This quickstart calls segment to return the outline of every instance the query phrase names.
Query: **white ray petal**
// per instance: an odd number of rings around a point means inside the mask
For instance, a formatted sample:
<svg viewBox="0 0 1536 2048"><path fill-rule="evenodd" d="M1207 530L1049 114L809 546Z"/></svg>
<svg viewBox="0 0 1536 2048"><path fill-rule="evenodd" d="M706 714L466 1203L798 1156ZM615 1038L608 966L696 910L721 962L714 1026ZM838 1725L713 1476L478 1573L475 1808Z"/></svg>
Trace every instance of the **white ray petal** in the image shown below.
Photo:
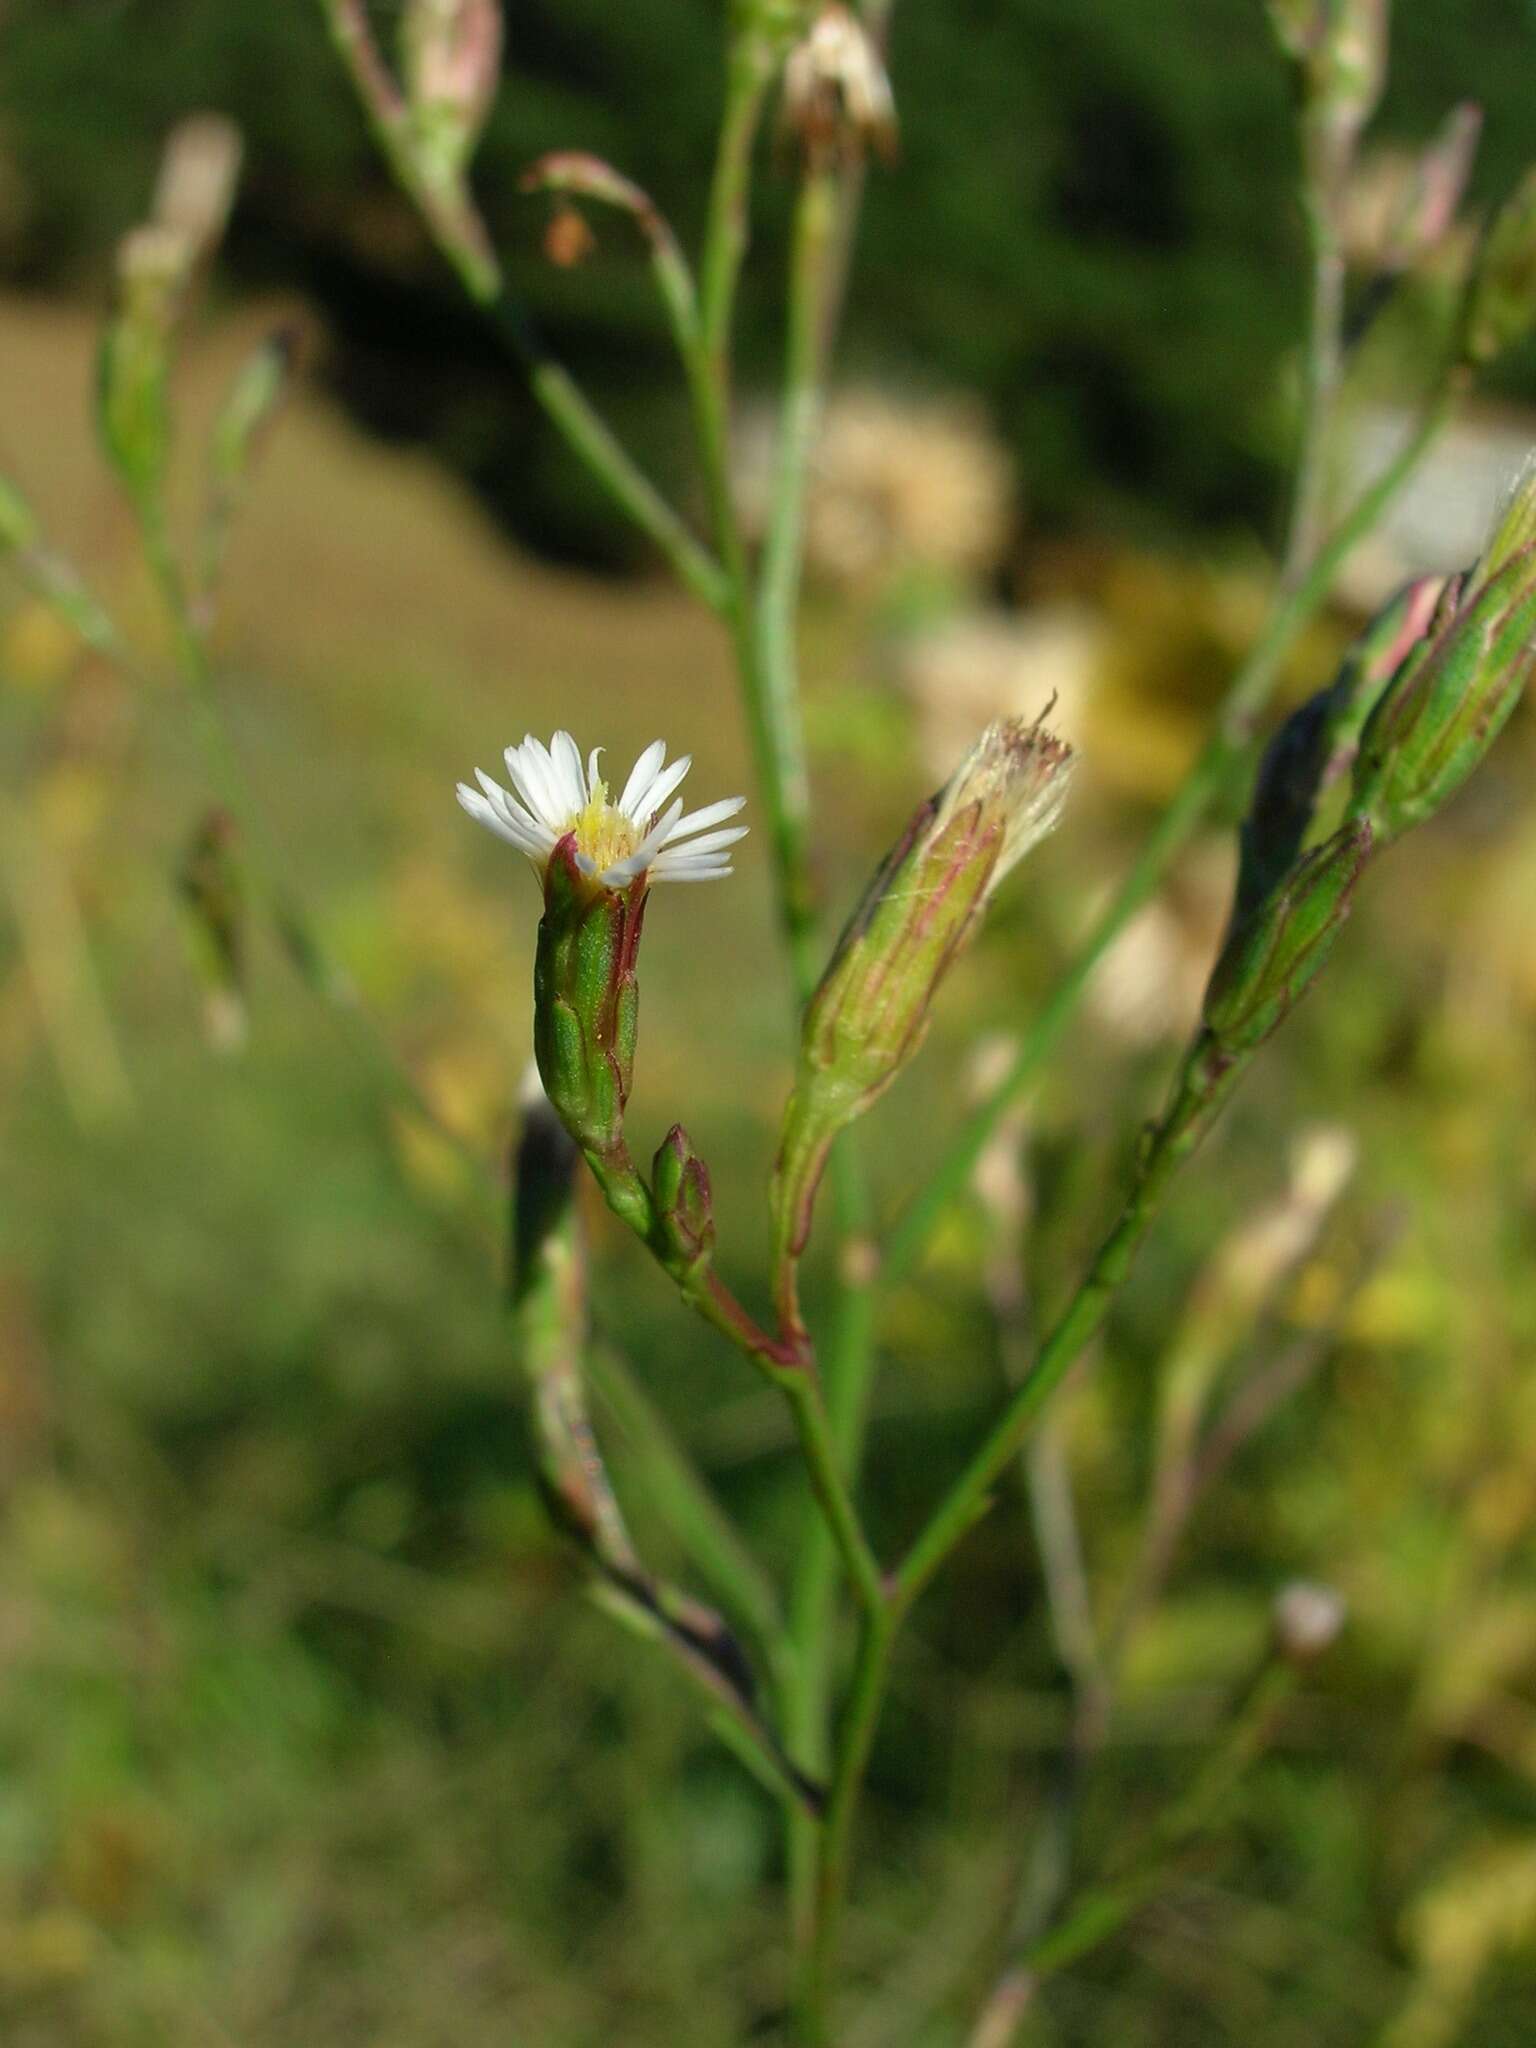
<svg viewBox="0 0 1536 2048"><path fill-rule="evenodd" d="M475 775L488 801L499 814L533 834L547 834L549 829L527 809L521 800L507 791L484 772L476 768Z"/></svg>
<svg viewBox="0 0 1536 2048"><path fill-rule="evenodd" d="M658 739L649 744L638 757L626 782L617 807L633 819L638 813L638 805L648 792L665 759L665 743Z"/></svg>
<svg viewBox="0 0 1536 2048"><path fill-rule="evenodd" d="M667 852L681 858L712 853L735 844L747 835L751 828L739 826L705 834L699 838L678 842L675 830L667 843Z"/></svg>
<svg viewBox="0 0 1536 2048"><path fill-rule="evenodd" d="M543 746L531 735L526 735L520 746L507 749L504 757L510 778L533 814L553 829L565 814L556 805L551 766Z"/></svg>
<svg viewBox="0 0 1536 2048"><path fill-rule="evenodd" d="M659 864L653 871L657 879L669 882L699 882L729 877L735 870L728 864L720 866L664 867Z"/></svg>
<svg viewBox="0 0 1536 2048"><path fill-rule="evenodd" d="M688 773L691 766L691 756L685 755L680 757L659 773L645 793L639 808L629 813L635 823L642 826L662 808ZM680 799L676 807L676 815L681 816L682 804Z"/></svg>
<svg viewBox="0 0 1536 2048"><path fill-rule="evenodd" d="M587 793L589 798L599 779L599 764L601 753L606 750L601 747L592 749L588 759L587 772Z"/></svg>
<svg viewBox="0 0 1536 2048"><path fill-rule="evenodd" d="M738 796L717 801L682 817L673 829L669 843L673 843L735 815L745 806L746 797Z"/></svg>
<svg viewBox="0 0 1536 2048"><path fill-rule="evenodd" d="M456 793L461 806L472 818L518 849L531 857L539 857L548 850L504 817L476 791L461 783L457 787Z"/></svg>
<svg viewBox="0 0 1536 2048"><path fill-rule="evenodd" d="M722 852L691 859L668 853L661 855L651 868L652 876L657 879L668 879L680 873L726 872L731 864Z"/></svg>
<svg viewBox="0 0 1536 2048"><path fill-rule="evenodd" d="M550 753L559 792L566 801L567 815L583 810L588 799L580 752L569 732L560 729L552 738Z"/></svg>

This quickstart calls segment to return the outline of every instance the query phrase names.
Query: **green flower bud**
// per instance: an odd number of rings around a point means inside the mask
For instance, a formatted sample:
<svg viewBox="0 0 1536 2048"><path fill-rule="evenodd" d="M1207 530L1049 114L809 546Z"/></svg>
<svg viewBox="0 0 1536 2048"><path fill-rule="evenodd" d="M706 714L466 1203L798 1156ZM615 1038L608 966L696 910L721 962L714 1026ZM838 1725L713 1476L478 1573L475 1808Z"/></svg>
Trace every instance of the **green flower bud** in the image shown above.
<svg viewBox="0 0 1536 2048"><path fill-rule="evenodd" d="M1536 659L1536 539L1529 537L1536 492L1529 484L1507 514L1486 557L1464 589L1452 584L1442 601L1430 634L1409 657L1372 713L1363 734L1355 773L1352 816L1369 818L1382 844L1437 813L1481 762L1517 703Z"/></svg>
<svg viewBox="0 0 1536 2048"><path fill-rule="evenodd" d="M1465 301L1460 348L1462 359L1477 367L1489 363L1526 338L1536 326L1536 170L1534 166L1495 216L1485 236Z"/></svg>
<svg viewBox="0 0 1536 2048"><path fill-rule="evenodd" d="M1329 29L1318 51L1315 61L1318 95L1336 115L1357 130L1369 120L1381 98L1387 70L1390 0L1331 0Z"/></svg>
<svg viewBox="0 0 1536 2048"><path fill-rule="evenodd" d="M1433 575L1412 582L1379 613L1351 647L1334 681L1292 713L1272 738L1259 768L1249 812L1241 829L1241 851L1234 917L1240 921L1278 886L1297 863L1321 798L1354 765L1363 727L1387 685L1428 630L1448 579Z"/></svg>
<svg viewBox="0 0 1536 2048"><path fill-rule="evenodd" d="M1267 0L1267 11L1273 32L1285 53L1296 62L1303 62L1316 46L1326 28L1329 9L1328 0Z"/></svg>
<svg viewBox="0 0 1536 2048"><path fill-rule="evenodd" d="M410 0L402 24L402 63L407 95L424 167L432 179L445 182L457 178L470 158L484 130L499 82L503 35L502 0Z"/></svg>
<svg viewBox="0 0 1536 2048"><path fill-rule="evenodd" d="M268 336L238 370L215 423L210 446L210 465L217 489L227 493L238 490L265 431L286 395L297 349L297 333L285 327Z"/></svg>
<svg viewBox="0 0 1536 2048"><path fill-rule="evenodd" d="M681 1125L674 1125L657 1151L653 1164L652 1185L661 1247L667 1267L686 1292L701 1280L711 1261L716 1240L709 1172Z"/></svg>
<svg viewBox="0 0 1536 2048"><path fill-rule="evenodd" d="M162 485L171 439L169 384L172 337L191 263L191 246L178 230L151 225L135 230L120 244L118 260L119 304L103 339L98 372L98 429L106 456L136 499L154 495Z"/></svg>
<svg viewBox="0 0 1536 2048"><path fill-rule="evenodd" d="M40 535L35 515L20 491L4 477L0 475L0 554L19 552L34 545Z"/></svg>
<svg viewBox="0 0 1536 2048"><path fill-rule="evenodd" d="M1442 243L1452 228L1470 177L1482 129L1482 109L1468 101L1454 108L1435 138L1417 159L1412 178L1388 224L1378 267L1388 277L1408 272Z"/></svg>
<svg viewBox="0 0 1536 2048"><path fill-rule="evenodd" d="M1272 29L1283 50L1303 71L1308 100L1320 100L1349 113L1360 126L1369 117L1379 98L1385 81L1390 7L1389 0L1266 0Z"/></svg>
<svg viewBox="0 0 1536 2048"><path fill-rule="evenodd" d="M811 1205L827 1151L836 1133L873 1103L921 1047L938 987L971 936L994 889L1017 861L1050 830L1061 813L1072 760L1071 749L1040 726L1007 721L990 726L947 786L920 808L876 875L843 934L805 1015L795 1090L785 1117L774 1195L782 1243L797 1254L808 1235Z"/></svg>
<svg viewBox="0 0 1536 2048"><path fill-rule="evenodd" d="M1303 995L1322 966L1349 911L1353 890L1372 850L1373 833L1369 821L1356 818L1299 862L1283 885L1235 925L1216 964L1204 1000L1204 1024L1219 1053L1231 1057L1251 1053L1279 1026Z"/></svg>
<svg viewBox="0 0 1536 2048"><path fill-rule="evenodd" d="M619 890L585 874L577 860L577 835L570 831L558 842L548 860L544 878L545 910L539 926L536 954L534 1040L537 1065L548 1099L579 1146L591 1155L610 1156L622 1141L624 1113L631 1085L638 1014L638 990L635 967L648 891L644 874Z"/></svg>

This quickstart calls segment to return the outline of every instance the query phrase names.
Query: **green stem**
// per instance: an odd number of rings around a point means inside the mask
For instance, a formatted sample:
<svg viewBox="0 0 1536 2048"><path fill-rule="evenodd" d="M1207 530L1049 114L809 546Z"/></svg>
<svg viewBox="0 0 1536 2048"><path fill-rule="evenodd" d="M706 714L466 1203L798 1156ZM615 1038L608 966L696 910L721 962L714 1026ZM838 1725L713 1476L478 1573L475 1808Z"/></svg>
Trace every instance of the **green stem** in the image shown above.
<svg viewBox="0 0 1536 2048"><path fill-rule="evenodd" d="M815 985L814 912L807 870L809 794L800 711L796 634L803 562L806 496L817 423L820 418L843 256L852 234L854 197L844 191L848 178L812 168L803 179L795 210L789 275L783 395L770 515L757 591L753 642L742 668L752 717L766 730L772 750L776 846L785 929L800 1003L807 1001ZM846 1141L833 1152L830 1177L838 1212L840 1267L833 1339L827 1359L826 1395L834 1461L843 1486L856 1487L875 1360L873 1262L867 1196L858 1159ZM791 1598L789 1680L783 1707L789 1751L819 1777L827 1768L839 1554L823 1518L809 1518L804 1528ZM839 1830L845 1844L852 1814L835 1801L826 1829L819 1830L802 1815L791 1815L788 1847L793 1928L804 1983L814 1979L826 1897L817 1874L828 1830ZM879 1573L855 1582L867 1636L885 1612ZM776 1276L776 1294L791 1323L799 1324L797 1260Z"/></svg>
<svg viewBox="0 0 1536 2048"><path fill-rule="evenodd" d="M808 1376L788 1389L795 1422L811 1483L862 1610L867 1616L883 1613L886 1603L885 1578L863 1531L849 1491L818 1382Z"/></svg>
<svg viewBox="0 0 1536 2048"><path fill-rule="evenodd" d="M1345 262L1334 224L1334 211L1322 194L1314 192L1307 197L1306 208L1312 263L1312 299L1304 362L1301 444L1282 577L1287 585L1297 581L1317 552L1323 533L1328 487L1328 464L1338 395L1344 371L1343 330L1345 295Z"/></svg>
<svg viewBox="0 0 1536 2048"><path fill-rule="evenodd" d="M838 1210L842 1270L833 1331L825 1361L826 1402L834 1452L845 1485L858 1487L868 1406L875 1373L874 1241L869 1237L868 1203L861 1178L845 1142L832 1159L833 1190ZM792 1756L817 1779L825 1776L829 1766L833 1634L837 1616L838 1552L822 1519L807 1522L796 1563L790 1603L789 1635L793 1653L783 1707L785 1741ZM805 1949L814 1924L818 1829L798 1817L790 1827L789 1852L792 1910L798 1945Z"/></svg>
<svg viewBox="0 0 1536 2048"><path fill-rule="evenodd" d="M852 1856L854 1823L888 1681L892 1652L900 1619L900 1605L888 1599L864 1614L850 1693L838 1731L831 1789L819 1836L814 1891L814 1926L808 1951L802 1958L797 2004L803 2039L809 2048L830 2048L833 2040L831 2009Z"/></svg>
<svg viewBox="0 0 1536 2048"><path fill-rule="evenodd" d="M725 107L709 197L700 288L701 328L707 363L718 390L722 415L728 413L730 400L730 346L737 286L749 239L752 163L765 97L774 70L773 49L757 31L749 29L734 35L727 58Z"/></svg>
<svg viewBox="0 0 1536 2048"><path fill-rule="evenodd" d="M783 404L780 417L777 463L758 591L756 675L775 749L775 776L781 804L780 828L787 872L803 876L810 804L801 727L795 636L803 560L805 507L811 455L822 404L826 341L824 307L835 264L839 179L828 173L810 169L803 179L795 213L790 273ZM793 938L812 921L812 909L803 886L786 903Z"/></svg>
<svg viewBox="0 0 1536 2048"><path fill-rule="evenodd" d="M1189 1790L1160 1816L1137 1855L1137 1867L1124 1876L1093 1887L1009 1969L983 2013L971 2041L971 2048L1009 2048L1039 1982L1100 1946L1171 1884L1170 1859L1208 1826L1241 1777L1271 1741L1280 1709L1295 1687L1295 1669L1279 1661L1266 1661L1237 1707L1229 1736Z"/></svg>
<svg viewBox="0 0 1536 2048"><path fill-rule="evenodd" d="M562 366L550 358L504 297L496 301L497 326L525 367L532 393L578 457L607 489L616 504L663 553L681 582L717 614L727 614L730 599L728 581L717 560L700 544L640 470Z"/></svg>
<svg viewBox="0 0 1536 2048"><path fill-rule="evenodd" d="M465 187L457 180L449 184L424 174L413 136L411 114L376 46L362 0L319 0L333 41L355 85L372 130L400 185L413 200L441 253L456 272L470 298L495 317L497 330L525 370L534 397L569 445L626 514L657 546L681 581L717 613L725 611L729 594L725 573L635 463L562 366L554 360L526 316L510 298L500 266Z"/></svg>
<svg viewBox="0 0 1536 2048"><path fill-rule="evenodd" d="M1120 1218L1010 1404L930 1519L899 1568L886 1578L883 1604L865 1610L850 1700L838 1736L831 1788L817 1860L814 1937L801 1979L800 2008L805 2039L817 2048L830 2041L828 2007L849 1872L853 1823L888 1681L895 1640L904 1616L952 1549L985 1511L991 1489L1024 1445L1050 1396L1103 1322L1137 1250L1158 1213L1172 1179L1217 1117L1246 1065L1246 1059L1216 1058L1201 1040L1186 1060L1172 1104L1148 1148Z"/></svg>
<svg viewBox="0 0 1536 2048"><path fill-rule="evenodd" d="M473 1169L473 1185L490 1213L499 1199L481 1154L439 1114L359 1002L349 976L335 963L297 898L281 879L282 865L261 805L257 801L219 707L206 640L197 624L158 493L134 496L132 501L146 560L171 625L177 667L193 704L199 735L217 798L238 822L244 838L247 870L307 987L329 1005L354 1044L385 1079L397 1100L421 1117Z"/></svg>
<svg viewBox="0 0 1536 2048"><path fill-rule="evenodd" d="M1120 1217L1010 1403L921 1532L893 1578L901 1605L913 1602L951 1550L987 1509L990 1491L1026 1441L1050 1396L1100 1328L1141 1244L1161 1208L1172 1179L1206 1133L1246 1066L1246 1056L1219 1063L1196 1056L1186 1063L1175 1101L1151 1144Z"/></svg>
<svg viewBox="0 0 1536 2048"><path fill-rule="evenodd" d="M700 1280L678 1268L657 1223L655 1199L637 1169L624 1139L603 1150L585 1149L585 1156L612 1211L631 1228L677 1285L684 1298L787 1398L814 1495L861 1603L867 1612L884 1603L884 1582L842 1475L822 1397L814 1354L800 1332L771 1336L712 1269Z"/></svg>
<svg viewBox="0 0 1536 2048"><path fill-rule="evenodd" d="M1147 902L1246 754L1255 723L1275 689L1286 655L1326 601L1339 570L1359 542L1375 527L1447 422L1465 386L1461 374L1449 375L1403 448L1362 496L1315 558L1305 577L1281 598L1267 628L1232 682L1214 733L1151 834L1135 864L1027 1030L1007 1074L961 1128L930 1177L899 1218L887 1242L881 1266L881 1287L892 1288L911 1270L949 1205L962 1194L999 1119L1020 1099L1069 1026L1100 962L1138 910Z"/></svg>

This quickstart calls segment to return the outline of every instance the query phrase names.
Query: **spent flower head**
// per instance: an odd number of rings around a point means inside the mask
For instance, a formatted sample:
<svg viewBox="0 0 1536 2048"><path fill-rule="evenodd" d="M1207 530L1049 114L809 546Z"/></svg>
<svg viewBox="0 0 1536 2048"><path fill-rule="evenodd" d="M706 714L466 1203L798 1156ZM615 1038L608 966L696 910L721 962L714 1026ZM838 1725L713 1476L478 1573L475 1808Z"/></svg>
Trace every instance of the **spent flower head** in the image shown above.
<svg viewBox="0 0 1536 2048"><path fill-rule="evenodd" d="M727 852L749 829L740 825L717 829L744 807L745 797L726 797L685 815L683 801L674 794L690 770L691 755L667 763L665 743L656 739L640 755L616 799L598 770L602 748L592 749L585 763L571 734L558 730L547 747L531 735L504 752L511 793L477 768L478 791L459 783L457 798L469 815L525 854L543 881L557 847L564 842L580 875L608 890L627 890L637 879L695 881L725 877L732 872Z"/></svg>
<svg viewBox="0 0 1536 2048"><path fill-rule="evenodd" d="M1073 757L1071 749L1038 723L1004 719L988 727L944 789L921 805L871 882L842 935L805 1013L795 1088L781 1136L774 1197L780 1244L797 1255L808 1234L811 1208L828 1149L839 1131L868 1108L911 1060L924 1040L937 990L980 924L987 902L1005 875L1057 822L1064 802Z"/></svg>
<svg viewBox="0 0 1536 2048"><path fill-rule="evenodd" d="M1337 1589L1322 1583L1295 1580L1279 1590L1270 1612L1275 1650L1288 1662L1299 1665L1312 1664L1334 1646L1348 1619L1347 1603Z"/></svg>
<svg viewBox="0 0 1536 2048"><path fill-rule="evenodd" d="M786 130L798 137L808 160L816 166L857 161L866 145L872 145L887 159L894 153L897 128L895 107L889 79L875 43L855 12L835 0L822 8L786 60L783 79L782 123Z"/></svg>
<svg viewBox="0 0 1536 2048"><path fill-rule="evenodd" d="M172 132L164 149L152 207L153 223L183 238L194 258L203 259L216 247L224 232L235 195L243 154L243 140L238 126L219 114L205 113L187 117Z"/></svg>

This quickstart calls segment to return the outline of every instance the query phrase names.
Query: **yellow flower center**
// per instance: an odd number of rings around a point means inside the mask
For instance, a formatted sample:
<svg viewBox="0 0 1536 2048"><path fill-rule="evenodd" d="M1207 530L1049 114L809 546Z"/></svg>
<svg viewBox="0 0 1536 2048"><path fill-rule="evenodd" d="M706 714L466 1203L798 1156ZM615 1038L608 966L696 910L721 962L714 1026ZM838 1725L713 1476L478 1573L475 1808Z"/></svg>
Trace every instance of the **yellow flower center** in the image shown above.
<svg viewBox="0 0 1536 2048"><path fill-rule="evenodd" d="M639 839L635 828L623 812L609 804L607 785L599 779L593 786L588 803L567 822L566 830L575 834L579 850L591 861L599 875L634 851Z"/></svg>

